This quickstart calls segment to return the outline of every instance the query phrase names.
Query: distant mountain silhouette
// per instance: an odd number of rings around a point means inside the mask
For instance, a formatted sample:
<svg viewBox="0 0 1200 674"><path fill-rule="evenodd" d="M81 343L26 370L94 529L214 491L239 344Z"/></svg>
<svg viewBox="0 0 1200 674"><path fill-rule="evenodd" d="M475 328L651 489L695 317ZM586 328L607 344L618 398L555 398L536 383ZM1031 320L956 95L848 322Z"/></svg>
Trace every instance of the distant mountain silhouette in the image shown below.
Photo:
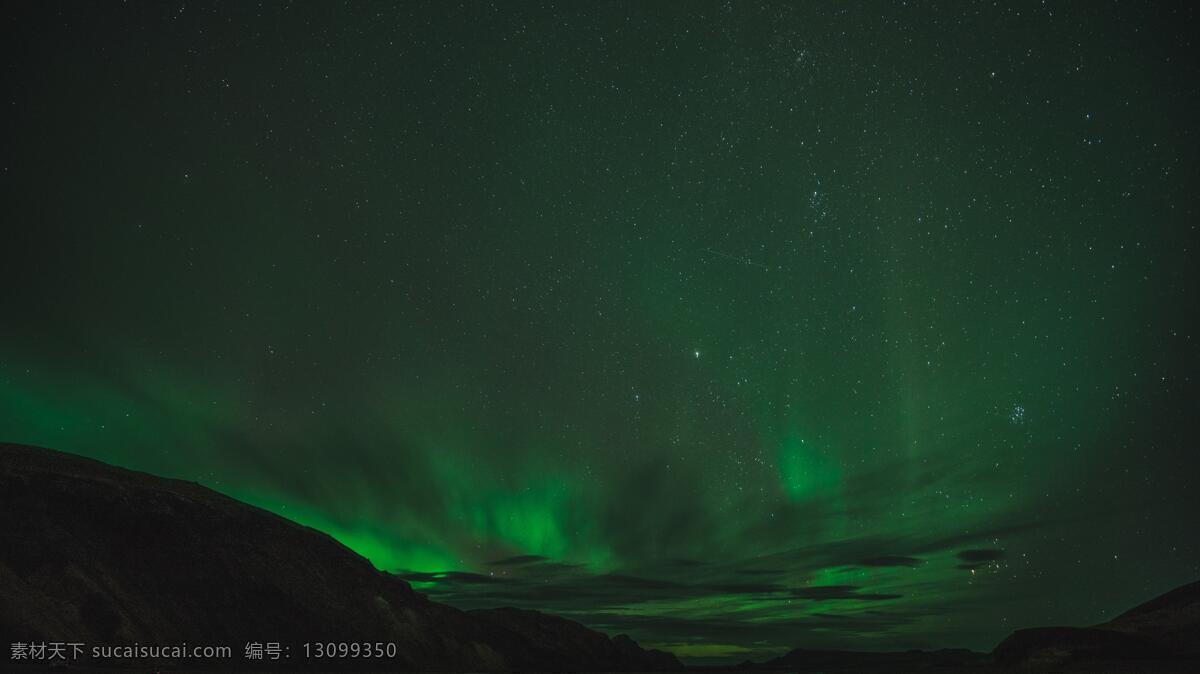
<svg viewBox="0 0 1200 674"><path fill-rule="evenodd" d="M987 655L963 649L945 649L936 651L868 652L825 650L795 649L782 656L752 667L756 669L776 671L812 672L889 672L940 671L964 671L990 664L990 659Z"/></svg>
<svg viewBox="0 0 1200 674"><path fill-rule="evenodd" d="M994 661L999 665L1029 667L1057 667L1103 663L1142 663L1144 669L1152 669L1157 665L1193 664L1200 672L1200 580L1178 588L1127 611L1111 621L1092 627L1046 627L1018 630L999 644L993 652Z"/></svg>
<svg viewBox="0 0 1200 674"><path fill-rule="evenodd" d="M208 664L221 668L253 666L244 657L246 642L277 642L288 649L286 659L263 663L264 667L445 671L655 671L683 669L674 655L641 648L626 636L608 637L568 620L531 611L499 609L466 612L428 600L397 576L376 570L368 561L326 535L190 482L165 479L46 449L0 443L0 636L6 644L17 642L81 642L87 645L228 645L234 658ZM315 642L396 643L395 659L305 660L301 644ZM90 664L174 666L199 663L134 660Z"/></svg>
<svg viewBox="0 0 1200 674"><path fill-rule="evenodd" d="M730 669L743 671L848 673L853 672L911 672L988 674L998 672L1189 672L1200 671L1200 581L1176 589L1129 610L1111 621L1094 627L1048 627L1018 630L1000 643L990 655L955 648L934 651L870 652L795 649L780 657L761 663L747 662Z"/></svg>
<svg viewBox="0 0 1200 674"><path fill-rule="evenodd" d="M1200 580L1175 589L1125 612L1113 620L1098 627L1145 638L1156 646L1181 655L1196 657L1200 655Z"/></svg>

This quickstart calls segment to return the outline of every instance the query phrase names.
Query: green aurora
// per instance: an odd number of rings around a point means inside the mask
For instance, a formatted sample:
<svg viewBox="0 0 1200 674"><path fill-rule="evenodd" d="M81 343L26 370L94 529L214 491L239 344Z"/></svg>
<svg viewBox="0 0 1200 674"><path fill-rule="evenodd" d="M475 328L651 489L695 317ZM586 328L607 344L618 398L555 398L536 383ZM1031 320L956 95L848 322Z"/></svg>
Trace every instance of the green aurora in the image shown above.
<svg viewBox="0 0 1200 674"><path fill-rule="evenodd" d="M985 649L1021 626L1092 623L1200 575L1197 396L1197 82L1194 8L1130 3L678 3L133 4L29 4L4 16L6 116L0 182L5 208L0 296L0 440L46 446L211 487L325 532L437 599L462 607L518 605L563 615L697 662L766 657L796 646L862 649L962 646Z"/></svg>

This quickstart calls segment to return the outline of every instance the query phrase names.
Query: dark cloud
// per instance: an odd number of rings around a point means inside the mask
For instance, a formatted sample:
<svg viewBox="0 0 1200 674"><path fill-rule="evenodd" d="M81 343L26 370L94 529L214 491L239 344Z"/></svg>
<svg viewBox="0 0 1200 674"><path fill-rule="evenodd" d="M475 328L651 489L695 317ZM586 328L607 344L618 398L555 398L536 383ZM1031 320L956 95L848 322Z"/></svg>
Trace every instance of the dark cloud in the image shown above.
<svg viewBox="0 0 1200 674"><path fill-rule="evenodd" d="M960 560L966 563L974 563L998 561L1005 557L1005 551L1002 549L976 549L960 551L957 556Z"/></svg>
<svg viewBox="0 0 1200 674"><path fill-rule="evenodd" d="M540 563L548 560L548 558L540 555L518 555L488 562L492 566L520 566Z"/></svg>
<svg viewBox="0 0 1200 674"><path fill-rule="evenodd" d="M783 592L786 590L783 586L771 583L730 583L726 584L714 584L704 586L709 590L717 594L767 594Z"/></svg>
<svg viewBox="0 0 1200 674"><path fill-rule="evenodd" d="M1000 538L1022 535L1048 526L1069 523L1070 519L1049 520L1028 515L1028 519L1022 520L1023 513L1017 512L992 526L943 536L933 535L929 532L909 536L881 535L847 538L794 548L781 552L745 560L740 564L744 568L782 568L792 574L807 574L833 567L858 566L876 566L867 561L911 559L923 563L923 556L933 556ZM909 551L911 555L902 556L893 554L895 550Z"/></svg>
<svg viewBox="0 0 1200 674"><path fill-rule="evenodd" d="M790 591L794 597L819 601L840 599L841 600L874 601L879 601L899 598L903 595L895 594L871 593L860 593L860 586L850 585L831 585L827 586L814 586L802 588L795 588Z"/></svg>
<svg viewBox="0 0 1200 674"><path fill-rule="evenodd" d="M558 575L575 571L584 567L586 565L558 562L545 562L534 565L529 565L521 567L523 572L538 575Z"/></svg>
<svg viewBox="0 0 1200 674"><path fill-rule="evenodd" d="M487 575L465 572L450 571L452 572L436 572L432 573L420 572L413 572L397 575L408 582L431 583L462 584L466 585L489 584L502 582L502 579Z"/></svg>
<svg viewBox="0 0 1200 674"><path fill-rule="evenodd" d="M733 568L702 582L685 583L667 579L622 573L594 575L574 569L556 574L536 573L542 564L518 567L520 573L493 576L469 573L412 573L401 576L407 580L427 584L421 591L464 608L512 605L555 611L575 611L583 603L593 609L626 607L653 601L679 602L714 596L731 596L753 597L772 603L788 599L863 602L880 601L900 598L898 594L870 592L857 585L831 585L794 588L775 582L744 582L746 576ZM535 570L534 574L526 574L525 570Z"/></svg>
<svg viewBox="0 0 1200 674"><path fill-rule="evenodd" d="M863 559L858 563L862 566L873 567L915 567L924 563L923 559L907 556L880 556Z"/></svg>
<svg viewBox="0 0 1200 674"><path fill-rule="evenodd" d="M684 587L676 582L618 574L605 574L593 577L595 583L607 586L637 589L672 589Z"/></svg>
<svg viewBox="0 0 1200 674"><path fill-rule="evenodd" d="M1001 549L976 549L960 551L957 556L962 563L955 568L966 570L974 570L1003 559L1005 555L1005 551Z"/></svg>

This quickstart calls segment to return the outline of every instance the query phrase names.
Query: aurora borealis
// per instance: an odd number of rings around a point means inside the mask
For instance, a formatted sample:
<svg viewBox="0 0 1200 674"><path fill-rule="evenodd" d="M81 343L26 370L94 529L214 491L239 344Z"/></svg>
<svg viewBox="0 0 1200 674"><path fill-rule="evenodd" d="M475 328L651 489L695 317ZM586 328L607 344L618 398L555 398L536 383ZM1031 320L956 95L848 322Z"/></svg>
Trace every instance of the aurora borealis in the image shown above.
<svg viewBox="0 0 1200 674"><path fill-rule="evenodd" d="M6 130L0 152L5 227L0 252L0 440L46 446L205 485L326 532L434 598L461 607L513 605L553 612L698 662L767 657L796 646L866 650L956 646L986 649L1021 626L1091 623L1200 576L1197 442L1197 82L1194 7L1141 3L435 3L30 3L4 16Z"/></svg>

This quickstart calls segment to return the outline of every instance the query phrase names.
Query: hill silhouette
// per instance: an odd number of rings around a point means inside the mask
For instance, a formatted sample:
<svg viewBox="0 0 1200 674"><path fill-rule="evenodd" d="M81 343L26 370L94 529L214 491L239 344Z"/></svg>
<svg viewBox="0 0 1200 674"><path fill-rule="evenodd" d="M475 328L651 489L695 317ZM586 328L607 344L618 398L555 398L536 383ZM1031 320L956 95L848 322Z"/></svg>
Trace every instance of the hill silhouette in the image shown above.
<svg viewBox="0 0 1200 674"><path fill-rule="evenodd" d="M1018 630L999 644L993 652L995 662L1002 665L1025 667L1095 667L1102 663L1132 663L1144 670L1151 670L1158 666L1173 668L1182 663L1200 668L1200 580L1175 589L1128 610L1109 622L1090 627L1044 627Z"/></svg>
<svg viewBox="0 0 1200 674"><path fill-rule="evenodd" d="M444 671L658 671L683 668L672 654L643 649L627 637L610 638L571 621L535 612L500 609L465 612L429 600L399 577L385 572L325 534L189 482L157 477L42 448L0 443L0 634L7 643L75 642L87 645L172 645L186 643L230 646L232 657L206 663L222 669L256 665L245 658L246 643L280 643L280 660L262 662L263 667ZM305 660L304 642L395 644L394 657ZM140 658L86 662L91 650L85 650L80 665L173 667L198 663Z"/></svg>

